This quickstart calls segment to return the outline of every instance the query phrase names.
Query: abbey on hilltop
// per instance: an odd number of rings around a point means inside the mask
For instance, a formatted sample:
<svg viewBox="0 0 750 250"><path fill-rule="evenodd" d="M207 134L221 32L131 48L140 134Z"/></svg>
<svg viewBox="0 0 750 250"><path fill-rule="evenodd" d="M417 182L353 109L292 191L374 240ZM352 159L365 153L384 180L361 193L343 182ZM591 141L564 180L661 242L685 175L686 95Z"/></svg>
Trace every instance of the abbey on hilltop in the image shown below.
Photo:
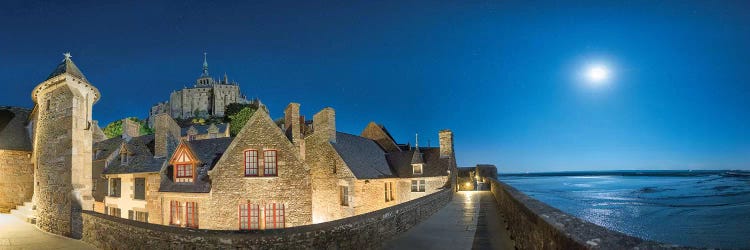
<svg viewBox="0 0 750 250"><path fill-rule="evenodd" d="M207 54L204 52L204 61L201 75L197 78L193 86L174 91L170 94L169 101L158 103L151 107L149 114L149 126L153 127L153 117L159 114L166 113L171 115L171 117L181 119L216 117L224 116L226 106L233 103L239 103L244 104L253 102L259 106L262 105L258 99L250 101L242 94L238 82L230 81L225 73L223 79L219 80L212 78L208 70Z"/></svg>

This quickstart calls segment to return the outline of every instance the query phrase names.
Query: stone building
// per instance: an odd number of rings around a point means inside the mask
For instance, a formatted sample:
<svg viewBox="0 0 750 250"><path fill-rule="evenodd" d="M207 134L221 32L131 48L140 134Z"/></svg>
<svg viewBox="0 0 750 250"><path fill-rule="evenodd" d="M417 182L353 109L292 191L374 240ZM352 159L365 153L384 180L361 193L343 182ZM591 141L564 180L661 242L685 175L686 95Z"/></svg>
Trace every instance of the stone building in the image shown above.
<svg viewBox="0 0 750 250"><path fill-rule="evenodd" d="M33 200L36 206L37 226L47 232L78 238L82 230L81 210L93 210L92 184L92 127L94 123L91 118L92 106L100 97L100 93L86 78L66 53L63 60L45 80L34 88L31 95L35 105L31 120L33 128L33 149L32 161L35 166L35 187Z"/></svg>
<svg viewBox="0 0 750 250"><path fill-rule="evenodd" d="M242 94L238 82L230 81L225 73L223 80L218 80L213 78L209 75L207 60L204 53L203 69L201 74L196 80L192 87L186 87L180 90L173 91L170 95L169 101L157 103L150 109L149 116L149 126L153 127L153 117L158 114L165 113L170 115L174 118L187 119L197 117L205 118L210 116L219 117L224 116L224 111L226 106L232 103L249 103L246 97ZM261 105L259 100L252 100L259 105Z"/></svg>
<svg viewBox="0 0 750 250"><path fill-rule="evenodd" d="M31 110L23 108L2 106L0 109L0 213L8 213L10 210L31 200L34 188L33 165L31 160L32 152L32 146L30 132L27 128Z"/></svg>
<svg viewBox="0 0 750 250"><path fill-rule="evenodd" d="M64 59L47 79L34 89L32 98L36 104L34 110L0 107L0 191L15 190L13 195L0 195L0 209L9 209L31 200L36 207L37 225L45 231L72 237L81 236L81 210L92 210L109 215L157 224L205 229L256 230L293 227L345 218L370 212L408 201L451 187L455 171L452 132L440 131L440 147L412 147L407 144L398 144L383 126L371 122L359 135L337 131L335 110L326 107L307 121L300 113L300 104L290 103L284 111L285 124L276 124L266 111L255 112L235 137L228 137L229 126L222 124L181 128L168 111L151 115L154 135L140 135L139 124L127 119L123 121L122 137L105 139L96 121L91 120L92 105L101 97L98 90L90 84L67 54ZM199 85L211 85L212 81L205 79Z"/></svg>
<svg viewBox="0 0 750 250"><path fill-rule="evenodd" d="M218 123L220 124L198 125L191 125L187 127L182 128L181 133L182 139L187 140L195 140L210 139L228 137L230 136L230 123Z"/></svg>

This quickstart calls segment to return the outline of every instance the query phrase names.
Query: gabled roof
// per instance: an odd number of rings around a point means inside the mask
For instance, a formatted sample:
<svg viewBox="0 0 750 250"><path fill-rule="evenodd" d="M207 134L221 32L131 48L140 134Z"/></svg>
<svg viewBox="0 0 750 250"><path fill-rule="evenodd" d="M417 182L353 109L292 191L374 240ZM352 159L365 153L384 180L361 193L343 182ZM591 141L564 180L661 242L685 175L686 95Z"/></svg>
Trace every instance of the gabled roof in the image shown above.
<svg viewBox="0 0 750 250"><path fill-rule="evenodd" d="M164 162L165 158L153 158L154 151L155 139L154 135L145 135L143 136L135 137L128 141L121 140L120 145L125 147L127 152L128 158L127 164L124 165L120 164L122 154L118 154L113 162L103 170L103 174L114 174L137 173L159 172Z"/></svg>
<svg viewBox="0 0 750 250"><path fill-rule="evenodd" d="M209 166L209 170L213 169L213 168L221 156L225 151L227 149L233 138L229 137L222 137L224 138L219 138L202 140L186 141L187 144L193 152L199 159L203 164Z"/></svg>
<svg viewBox="0 0 750 250"><path fill-rule="evenodd" d="M387 158L389 163L395 171L399 178L404 178L428 177L445 176L449 175L447 172L450 168L452 159L446 158L440 158L440 149L437 147L420 147L419 152L413 149L408 151L396 152L388 153ZM419 153L421 151L424 162L423 165L423 173L420 175L414 175L411 163L414 155Z"/></svg>
<svg viewBox="0 0 750 250"><path fill-rule="evenodd" d="M161 181L159 191L164 192L202 193L206 193L210 192L211 187L208 175L208 171L214 168L216 164L231 143L234 138L228 137L189 141L182 141L181 146L187 147L200 162L196 169L197 175L194 182L190 183L174 183L173 176L174 166L168 164L162 171Z"/></svg>
<svg viewBox="0 0 750 250"><path fill-rule="evenodd" d="M361 179L383 178L395 176L391 169L385 156L385 153L379 145L373 140L367 138L340 132L336 132L336 143L330 143L339 155L344 161L356 178Z"/></svg>
<svg viewBox="0 0 750 250"><path fill-rule="evenodd" d="M181 129L181 136L184 136L183 137L188 135L188 131L190 127L194 127L196 130L198 135L199 134L207 134L208 130L211 125L212 124L208 125L194 125L182 128ZM218 128L219 133L225 133L227 129L227 123L222 123L218 124L214 125Z"/></svg>
<svg viewBox="0 0 750 250"><path fill-rule="evenodd" d="M66 54L66 56L61 63L57 65L57 66L49 76L48 76L46 80L48 80L56 76L66 73L70 74L83 80L88 81L83 74L73 62L70 58L69 54Z"/></svg>
<svg viewBox="0 0 750 250"><path fill-rule="evenodd" d="M0 106L0 150L9 150L32 151L31 138L26 127L26 122L28 119L31 110L18 107L14 107Z"/></svg>

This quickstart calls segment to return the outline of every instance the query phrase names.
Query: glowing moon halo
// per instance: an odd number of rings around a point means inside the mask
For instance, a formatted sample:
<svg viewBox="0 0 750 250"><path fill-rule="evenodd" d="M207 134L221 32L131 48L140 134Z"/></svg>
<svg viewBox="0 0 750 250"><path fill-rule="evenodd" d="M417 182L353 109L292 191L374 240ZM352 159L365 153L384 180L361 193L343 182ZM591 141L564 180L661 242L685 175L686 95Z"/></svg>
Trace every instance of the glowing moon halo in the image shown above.
<svg viewBox="0 0 750 250"><path fill-rule="evenodd" d="M600 64L593 64L595 65L590 65L586 68L584 72L584 76L589 85L594 86L604 85L608 81L611 76L610 70L607 66Z"/></svg>

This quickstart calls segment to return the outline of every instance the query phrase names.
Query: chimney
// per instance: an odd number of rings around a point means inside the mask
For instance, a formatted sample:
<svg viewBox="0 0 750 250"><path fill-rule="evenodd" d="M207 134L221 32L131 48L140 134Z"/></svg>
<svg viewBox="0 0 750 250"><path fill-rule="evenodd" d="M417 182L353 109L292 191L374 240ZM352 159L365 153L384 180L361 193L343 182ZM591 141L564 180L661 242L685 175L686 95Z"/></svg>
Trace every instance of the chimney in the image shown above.
<svg viewBox="0 0 750 250"><path fill-rule="evenodd" d="M122 120L122 138L128 140L129 140L134 137L140 136L140 123L133 121L128 118L126 118Z"/></svg>
<svg viewBox="0 0 750 250"><path fill-rule="evenodd" d="M171 151L175 150L180 138L181 134L181 129L177 123L172 119L170 115L165 113L162 113L154 116L154 130L155 142L154 157L167 157Z"/></svg>
<svg viewBox="0 0 750 250"><path fill-rule="evenodd" d="M286 134L292 142L296 145L298 145L302 138L301 132L300 117L300 103L289 103L284 112L285 118L285 129Z"/></svg>
<svg viewBox="0 0 750 250"><path fill-rule="evenodd" d="M448 129L444 129L444 130L439 131L439 138L440 154L440 158L444 158L453 157L454 151L453 135L452 131Z"/></svg>
<svg viewBox="0 0 750 250"><path fill-rule="evenodd" d="M313 116L313 124L314 134L319 134L325 137L331 142L336 143L335 112L333 108L327 107L322 110Z"/></svg>

